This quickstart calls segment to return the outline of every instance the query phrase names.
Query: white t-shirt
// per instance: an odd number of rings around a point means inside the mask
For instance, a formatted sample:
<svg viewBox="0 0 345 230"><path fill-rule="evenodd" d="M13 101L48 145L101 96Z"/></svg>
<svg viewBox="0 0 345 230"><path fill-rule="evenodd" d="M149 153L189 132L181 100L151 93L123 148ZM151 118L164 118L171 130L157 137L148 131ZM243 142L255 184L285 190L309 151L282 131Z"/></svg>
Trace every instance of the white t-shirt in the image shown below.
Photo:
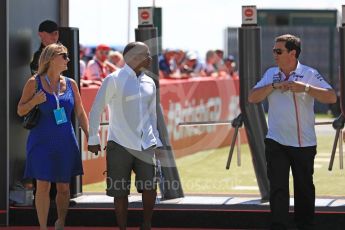
<svg viewBox="0 0 345 230"><path fill-rule="evenodd" d="M204 68L204 70L208 76L215 72L217 72L217 71L214 66L213 64L205 63Z"/></svg>
<svg viewBox="0 0 345 230"><path fill-rule="evenodd" d="M314 98L305 92L299 93L293 93L289 91L274 90L267 98L269 103L268 118L268 132L266 137L274 140L283 145L290 146L299 147L316 146L316 137L314 125L315 124L314 105ZM288 81L299 81L316 87L328 89L332 88L315 69L309 67L301 64L298 62L296 70L291 72ZM284 81L286 77L283 72L282 73L278 67L274 67L267 70L262 79L256 84L254 88L258 88L278 82Z"/></svg>
<svg viewBox="0 0 345 230"><path fill-rule="evenodd" d="M106 67L104 63L100 63L98 60L94 59L93 59L89 61L85 70L84 76L83 78L87 80L103 80L106 76L110 74L110 72Z"/></svg>

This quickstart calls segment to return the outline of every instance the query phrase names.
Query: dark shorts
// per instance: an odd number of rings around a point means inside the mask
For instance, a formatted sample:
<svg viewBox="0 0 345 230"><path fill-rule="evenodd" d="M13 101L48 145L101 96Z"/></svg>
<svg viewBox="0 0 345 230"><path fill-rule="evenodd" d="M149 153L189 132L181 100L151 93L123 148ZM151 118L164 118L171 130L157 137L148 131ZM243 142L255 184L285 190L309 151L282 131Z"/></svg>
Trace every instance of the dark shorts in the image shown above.
<svg viewBox="0 0 345 230"><path fill-rule="evenodd" d="M107 184L106 195L113 197L121 197L126 196L130 194L131 178L131 173L133 169L135 176L135 185L138 192L142 192L144 190L156 190L157 187L156 182L156 168L154 151L153 149L140 151L129 149L122 146L113 141L108 141L106 150L107 152L106 156L107 168L107 178L106 180Z"/></svg>

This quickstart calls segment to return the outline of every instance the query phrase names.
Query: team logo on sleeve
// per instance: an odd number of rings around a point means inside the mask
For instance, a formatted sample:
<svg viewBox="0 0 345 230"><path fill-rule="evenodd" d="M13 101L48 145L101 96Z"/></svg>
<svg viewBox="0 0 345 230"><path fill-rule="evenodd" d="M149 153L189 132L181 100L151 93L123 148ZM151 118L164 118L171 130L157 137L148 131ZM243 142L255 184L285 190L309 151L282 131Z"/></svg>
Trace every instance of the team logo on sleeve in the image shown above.
<svg viewBox="0 0 345 230"><path fill-rule="evenodd" d="M322 76L318 73L315 75L316 79L318 79L320 82L324 80Z"/></svg>
<svg viewBox="0 0 345 230"><path fill-rule="evenodd" d="M304 78L304 76L302 75L294 74L294 80L297 81Z"/></svg>
<svg viewBox="0 0 345 230"><path fill-rule="evenodd" d="M282 81L282 76L280 72L279 72L273 75L273 83L277 83Z"/></svg>

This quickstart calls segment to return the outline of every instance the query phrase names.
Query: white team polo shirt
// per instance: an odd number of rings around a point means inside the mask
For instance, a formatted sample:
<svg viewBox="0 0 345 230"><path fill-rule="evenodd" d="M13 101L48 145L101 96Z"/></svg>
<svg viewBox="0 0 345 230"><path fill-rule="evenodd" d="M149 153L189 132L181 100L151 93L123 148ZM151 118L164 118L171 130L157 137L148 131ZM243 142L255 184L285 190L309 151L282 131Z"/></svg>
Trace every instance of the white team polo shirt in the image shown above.
<svg viewBox="0 0 345 230"><path fill-rule="evenodd" d="M269 102L268 119L268 132L266 137L274 140L283 145L297 147L315 146L317 144L314 123L315 125L314 102L314 98L304 92L300 93L293 93L290 91L283 92L277 89L272 91L272 93L267 97ZM307 66L303 65L298 62L296 69L290 73L288 81L299 81L316 87L328 89L332 88L316 70ZM286 77L284 73L277 67L272 67L267 70L260 81L256 84L254 88L258 88L275 83L284 81Z"/></svg>

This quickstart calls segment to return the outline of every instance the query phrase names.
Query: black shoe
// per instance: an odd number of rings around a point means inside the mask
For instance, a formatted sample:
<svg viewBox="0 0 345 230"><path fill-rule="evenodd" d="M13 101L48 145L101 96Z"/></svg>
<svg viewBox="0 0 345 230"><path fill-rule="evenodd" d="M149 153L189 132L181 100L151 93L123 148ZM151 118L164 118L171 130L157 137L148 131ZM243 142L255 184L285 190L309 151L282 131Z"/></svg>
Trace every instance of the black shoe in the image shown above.
<svg viewBox="0 0 345 230"><path fill-rule="evenodd" d="M70 200L69 203L69 207L73 207L77 205L77 202L73 200Z"/></svg>

